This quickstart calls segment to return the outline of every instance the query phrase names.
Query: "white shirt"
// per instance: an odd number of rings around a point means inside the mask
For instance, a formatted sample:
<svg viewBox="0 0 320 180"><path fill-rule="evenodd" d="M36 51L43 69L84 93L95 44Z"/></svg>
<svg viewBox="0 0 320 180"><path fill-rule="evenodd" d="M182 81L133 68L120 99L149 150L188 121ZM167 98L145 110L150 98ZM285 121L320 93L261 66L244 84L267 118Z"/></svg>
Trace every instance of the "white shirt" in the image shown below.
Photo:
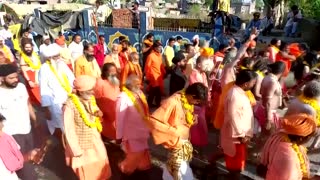
<svg viewBox="0 0 320 180"><path fill-rule="evenodd" d="M4 29L3 28L0 32L2 38L6 39L5 40L13 37L13 34L8 30Z"/></svg>
<svg viewBox="0 0 320 180"><path fill-rule="evenodd" d="M59 127L62 131L64 130L63 125L63 114L62 109L63 103L65 103L68 97L68 93L66 91L61 85L54 73L51 70L48 64L44 63L41 67L39 73L39 82L41 99L41 103L43 107L48 107L51 114L51 120L47 121L49 131L52 135L55 129ZM57 72L63 82L64 81L63 74L67 77L69 84L72 89L73 82L75 78L74 75L65 63L64 61L60 60L57 63Z"/></svg>
<svg viewBox="0 0 320 180"><path fill-rule="evenodd" d="M44 53L51 50L49 48L51 47L49 46L50 44L49 45L43 44L41 44L39 48L39 51L42 63L46 60L44 56Z"/></svg>
<svg viewBox="0 0 320 180"><path fill-rule="evenodd" d="M302 19L302 14L300 10L299 11L295 16L292 11L288 13L287 18L288 20L285 27L287 27L293 25L294 21L293 22L294 18L301 19Z"/></svg>
<svg viewBox="0 0 320 180"><path fill-rule="evenodd" d="M0 113L7 119L3 122L4 126L3 130L4 132L10 135L25 134L29 134L31 130L31 126L29 110L28 106L29 96L26 87L22 83L18 83L17 87L12 89L8 89L0 87Z"/></svg>
<svg viewBox="0 0 320 180"><path fill-rule="evenodd" d="M69 47L68 47L71 52L71 56L73 60L75 60L79 58L79 57L83 55L83 50L84 48L82 42L81 42L78 44L73 41L74 42L70 43Z"/></svg>
<svg viewBox="0 0 320 180"><path fill-rule="evenodd" d="M15 172L10 172L6 167L3 162L1 158L0 159L0 179L3 180L19 180L19 179Z"/></svg>

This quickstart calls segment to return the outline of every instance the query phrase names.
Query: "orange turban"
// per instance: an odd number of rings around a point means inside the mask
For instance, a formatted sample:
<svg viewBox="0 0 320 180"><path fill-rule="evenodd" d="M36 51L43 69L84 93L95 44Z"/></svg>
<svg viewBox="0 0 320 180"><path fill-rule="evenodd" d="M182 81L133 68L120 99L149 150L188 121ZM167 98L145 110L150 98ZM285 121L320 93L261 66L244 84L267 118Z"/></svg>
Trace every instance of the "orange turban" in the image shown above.
<svg viewBox="0 0 320 180"><path fill-rule="evenodd" d="M201 53L201 56L206 57L210 57L214 55L214 49L212 48L206 47L205 49L204 47Z"/></svg>
<svg viewBox="0 0 320 180"><path fill-rule="evenodd" d="M78 76L75 80L73 86L74 84L74 89L75 89L79 91L88 91L93 89L96 83L96 78L95 78L91 76L85 75L82 75Z"/></svg>
<svg viewBox="0 0 320 180"><path fill-rule="evenodd" d="M66 39L62 38L58 37L60 38L55 39L55 43L61 46L65 44L65 40Z"/></svg>
<svg viewBox="0 0 320 180"><path fill-rule="evenodd" d="M256 46L256 41L252 40L251 42L250 40L249 47L250 48L255 48Z"/></svg>
<svg viewBox="0 0 320 180"><path fill-rule="evenodd" d="M301 114L303 113L299 114L295 114L287 116L284 117L282 121L282 128L286 134L295 135L305 137L313 133L316 129L316 123L314 117L306 114Z"/></svg>

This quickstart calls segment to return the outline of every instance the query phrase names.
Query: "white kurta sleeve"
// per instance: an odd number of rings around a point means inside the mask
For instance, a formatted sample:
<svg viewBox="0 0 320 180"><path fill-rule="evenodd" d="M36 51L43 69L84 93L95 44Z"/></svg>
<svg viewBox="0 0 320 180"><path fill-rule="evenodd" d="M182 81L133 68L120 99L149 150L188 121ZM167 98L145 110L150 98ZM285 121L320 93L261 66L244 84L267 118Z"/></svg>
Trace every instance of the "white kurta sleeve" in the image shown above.
<svg viewBox="0 0 320 180"><path fill-rule="evenodd" d="M127 104L128 99L122 94L121 93L117 100L116 109L116 137L117 139L121 139L123 136L123 129L126 117L126 113L128 106L128 102Z"/></svg>
<svg viewBox="0 0 320 180"><path fill-rule="evenodd" d="M44 64L41 68L39 72L39 77L38 75L39 81L40 92L41 98L41 103L43 107L47 107L52 105L53 103L53 94L52 90L49 86L49 77L48 72L50 69Z"/></svg>

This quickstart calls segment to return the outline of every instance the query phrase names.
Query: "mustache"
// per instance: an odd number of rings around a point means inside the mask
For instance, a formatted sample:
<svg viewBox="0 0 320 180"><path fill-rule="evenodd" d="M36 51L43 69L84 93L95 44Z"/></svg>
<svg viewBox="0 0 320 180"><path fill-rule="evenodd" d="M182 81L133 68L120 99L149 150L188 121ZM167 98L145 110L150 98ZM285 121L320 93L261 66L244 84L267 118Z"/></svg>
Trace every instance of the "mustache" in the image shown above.
<svg viewBox="0 0 320 180"><path fill-rule="evenodd" d="M116 76L117 75L109 75L108 77L108 81L113 85L117 86L120 85L120 81L119 80Z"/></svg>

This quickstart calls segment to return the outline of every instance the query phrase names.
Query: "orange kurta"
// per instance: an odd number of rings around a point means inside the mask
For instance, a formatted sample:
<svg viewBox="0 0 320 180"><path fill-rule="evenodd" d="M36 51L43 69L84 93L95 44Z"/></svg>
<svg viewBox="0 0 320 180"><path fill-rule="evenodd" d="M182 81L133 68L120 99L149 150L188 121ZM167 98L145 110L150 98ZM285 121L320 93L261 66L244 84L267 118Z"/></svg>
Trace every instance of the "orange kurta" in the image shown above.
<svg viewBox="0 0 320 180"><path fill-rule="evenodd" d="M286 58L284 58L281 54L281 52L280 52L276 54L276 61L280 61L284 63L285 65L285 70L283 74L284 77L286 77L289 73L291 69L292 63L290 59Z"/></svg>
<svg viewBox="0 0 320 180"><path fill-rule="evenodd" d="M120 91L119 87L113 86L108 80L104 80L100 78L99 78L96 83L95 90L94 88L96 101L98 106L103 113L103 120L102 124L103 126L102 135L110 139L116 139L116 123L115 125L116 117L116 104L117 98L120 93Z"/></svg>
<svg viewBox="0 0 320 180"><path fill-rule="evenodd" d="M5 45L3 45L3 49L2 47L0 50L1 51L3 52L5 57L10 60L10 63L13 63L15 60L13 55L9 47Z"/></svg>
<svg viewBox="0 0 320 180"><path fill-rule="evenodd" d="M150 84L148 84L152 87L160 87L160 88L162 92L164 91L163 87L164 87L163 83L163 79L165 75L165 69L163 64L162 57L161 53L160 53L153 51L148 55L145 66L145 71L146 77Z"/></svg>
<svg viewBox="0 0 320 180"><path fill-rule="evenodd" d="M178 149L182 146L182 141L189 139L189 133L190 129L186 121L184 110L182 106L181 99L181 93L176 93L163 102L159 108L151 115L151 121L150 119L151 126L151 130L152 134L155 144L162 144L165 148L172 149Z"/></svg>
<svg viewBox="0 0 320 180"><path fill-rule="evenodd" d="M101 71L99 66L96 60L94 59L93 61L89 62L84 55L81 55L75 62L75 67L74 72L76 77L80 76L81 75L87 75L92 76L98 78L101 76Z"/></svg>
<svg viewBox="0 0 320 180"><path fill-rule="evenodd" d="M128 77L133 74L138 76L141 81L143 77L143 76L141 68L139 64L135 64L130 61L127 62L122 72L121 73L120 79L121 87L120 85L121 89L122 89L127 79L127 77Z"/></svg>
<svg viewBox="0 0 320 180"><path fill-rule="evenodd" d="M74 111L75 107L69 99L64 107L64 126L66 130L65 135L66 146L65 148L66 164L72 168L80 180L104 180L110 178L111 174L111 171L107 154L106 149L99 133L96 128L91 128L92 137L91 142L92 140L92 148L84 149L81 148L78 136L76 132L76 127L75 120L76 114ZM87 112L86 114L87 116L91 117Z"/></svg>

